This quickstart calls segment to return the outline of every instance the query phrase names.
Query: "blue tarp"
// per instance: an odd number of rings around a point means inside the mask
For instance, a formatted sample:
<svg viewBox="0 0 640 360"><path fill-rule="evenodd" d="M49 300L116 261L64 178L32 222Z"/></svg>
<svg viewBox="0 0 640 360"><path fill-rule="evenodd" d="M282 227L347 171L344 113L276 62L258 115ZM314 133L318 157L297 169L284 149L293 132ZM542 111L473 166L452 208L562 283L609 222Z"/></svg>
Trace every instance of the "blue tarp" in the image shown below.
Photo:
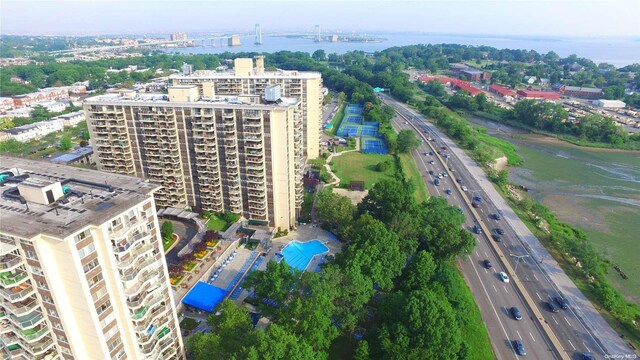
<svg viewBox="0 0 640 360"><path fill-rule="evenodd" d="M196 308L211 313L216 306L224 299L228 292L225 290L209 284L199 281L189 292L183 299L182 303Z"/></svg>

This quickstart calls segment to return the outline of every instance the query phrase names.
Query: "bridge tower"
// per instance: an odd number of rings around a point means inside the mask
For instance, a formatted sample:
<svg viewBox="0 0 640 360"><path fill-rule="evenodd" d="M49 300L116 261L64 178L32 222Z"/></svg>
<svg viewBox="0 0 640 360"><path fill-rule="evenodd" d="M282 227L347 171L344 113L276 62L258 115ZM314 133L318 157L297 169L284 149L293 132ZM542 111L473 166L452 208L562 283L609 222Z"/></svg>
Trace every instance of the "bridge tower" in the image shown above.
<svg viewBox="0 0 640 360"><path fill-rule="evenodd" d="M261 30L261 26L258 22L258 24L255 24L255 45L262 45L263 43Z"/></svg>
<svg viewBox="0 0 640 360"><path fill-rule="evenodd" d="M320 42L322 41L321 36L321 32L320 25L315 25L315 31L316 35L315 42Z"/></svg>

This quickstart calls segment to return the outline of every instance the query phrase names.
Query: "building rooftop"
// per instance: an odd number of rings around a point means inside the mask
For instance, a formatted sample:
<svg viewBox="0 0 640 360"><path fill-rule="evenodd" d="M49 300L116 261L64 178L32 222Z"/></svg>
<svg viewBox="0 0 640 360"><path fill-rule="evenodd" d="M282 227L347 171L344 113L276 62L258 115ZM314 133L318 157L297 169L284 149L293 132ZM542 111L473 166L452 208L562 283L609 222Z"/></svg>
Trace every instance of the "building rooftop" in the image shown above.
<svg viewBox="0 0 640 360"><path fill-rule="evenodd" d="M82 110L78 110L80 111L73 112L66 114L59 115L54 118L56 119L69 119L78 116L84 116L84 111Z"/></svg>
<svg viewBox="0 0 640 360"><path fill-rule="evenodd" d="M93 153L93 149L91 145L87 146L81 147L74 150L66 154L61 155L51 160L55 162L64 164L75 161L85 156Z"/></svg>
<svg viewBox="0 0 640 360"><path fill-rule="evenodd" d="M254 72L249 75L236 75L233 69L223 71L209 70L198 70L191 74L183 75L185 74L173 74L169 76L169 79L208 79L231 78L272 78L276 77L295 78L306 79L321 78L321 73L308 71L286 70L278 69L275 71L265 71L259 74Z"/></svg>
<svg viewBox="0 0 640 360"><path fill-rule="evenodd" d="M574 91L587 92L600 93L603 91L599 88L583 87L571 86L565 86L565 91Z"/></svg>
<svg viewBox="0 0 640 360"><path fill-rule="evenodd" d="M168 96L163 94L143 94L137 93L133 97L120 94L108 94L95 96L85 99L84 103L89 105L120 104L124 104L138 106L163 106L172 107L177 106L194 107L198 106L216 108L222 107L229 108L265 110L285 109L297 104L300 100L293 98L288 98L282 97L278 103L260 104L256 104L244 102L238 96L220 96L212 98L205 98L203 97L198 100L188 102L170 101Z"/></svg>
<svg viewBox="0 0 640 360"><path fill-rule="evenodd" d="M64 238L92 224L99 225L108 221L148 198L160 187L134 177L66 166L47 162L28 160L4 156L0 156L0 233L30 239L39 234L43 234L57 238ZM17 186L36 188L60 182L66 195L48 205L25 200Z"/></svg>

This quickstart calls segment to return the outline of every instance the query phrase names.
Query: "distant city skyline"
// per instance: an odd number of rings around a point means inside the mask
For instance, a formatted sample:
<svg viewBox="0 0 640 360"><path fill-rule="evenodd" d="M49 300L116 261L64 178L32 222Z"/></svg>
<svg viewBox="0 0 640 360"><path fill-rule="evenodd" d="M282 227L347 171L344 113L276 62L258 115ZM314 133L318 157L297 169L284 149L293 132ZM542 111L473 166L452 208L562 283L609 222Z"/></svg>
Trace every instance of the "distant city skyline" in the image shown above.
<svg viewBox="0 0 640 360"><path fill-rule="evenodd" d="M324 29L348 32L406 32L522 36L612 37L640 37L640 29L635 18L640 11L640 2L629 0L553 1L491 0L461 1L405 1L401 2L381 1L277 1L152 1L148 0L128 1L32 1L0 0L0 33L4 35L94 35L117 34L168 34L172 32L232 32L251 33L256 23L260 23L264 33L283 31L311 32L317 23Z"/></svg>

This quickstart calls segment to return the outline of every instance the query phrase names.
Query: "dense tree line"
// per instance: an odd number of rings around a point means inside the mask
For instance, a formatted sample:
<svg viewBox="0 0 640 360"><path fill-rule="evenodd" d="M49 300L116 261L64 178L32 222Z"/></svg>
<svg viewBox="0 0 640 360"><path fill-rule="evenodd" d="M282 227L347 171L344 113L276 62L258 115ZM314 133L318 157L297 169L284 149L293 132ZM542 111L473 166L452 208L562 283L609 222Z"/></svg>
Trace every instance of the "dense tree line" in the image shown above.
<svg viewBox="0 0 640 360"><path fill-rule="evenodd" d="M409 188L397 181L389 180L377 183L357 208L347 199L328 191L321 193L317 205L322 224L337 233L344 243L342 252L323 265L320 273L296 271L283 262L268 262L266 271L255 271L248 276L243 286L252 290L260 313L273 321L266 331L252 330L246 310L225 301L218 310L221 315L211 315L208 322L215 328L211 334L197 334L189 339L189 350L194 359L272 359L281 358L304 359L327 359L340 337L351 339L357 333L364 338L350 350L354 358L422 359L426 357L436 359L466 358L468 349L462 334L466 314L473 303L456 297L464 283L451 261L455 256L469 253L476 244L472 235L461 227L465 217L442 198L433 197L423 204L416 203Z"/></svg>

